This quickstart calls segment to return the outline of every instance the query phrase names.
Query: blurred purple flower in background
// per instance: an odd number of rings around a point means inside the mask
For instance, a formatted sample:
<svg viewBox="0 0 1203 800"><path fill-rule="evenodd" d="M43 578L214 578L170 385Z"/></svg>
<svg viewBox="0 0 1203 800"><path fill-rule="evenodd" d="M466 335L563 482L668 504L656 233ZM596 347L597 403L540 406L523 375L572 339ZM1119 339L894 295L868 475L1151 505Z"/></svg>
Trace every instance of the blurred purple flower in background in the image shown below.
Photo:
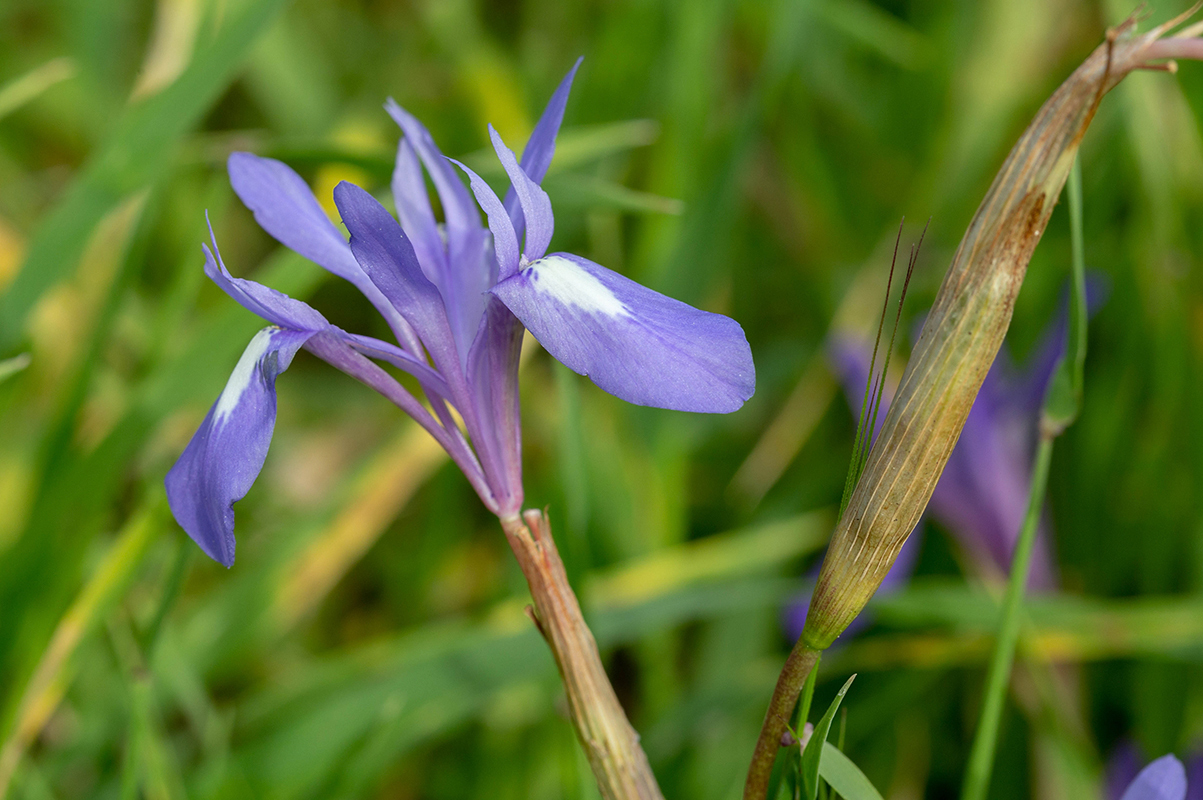
<svg viewBox="0 0 1203 800"><path fill-rule="evenodd" d="M490 126L489 137L512 185L504 201L467 167L472 194L419 121L391 100L385 108L403 130L391 187L400 223L365 190L345 182L334 188L334 201L351 236L349 244L327 217L303 179L282 162L237 152L228 159L231 185L264 229L283 244L355 285L385 318L398 344L342 332L309 306L256 283L230 276L215 245L204 246L206 274L235 300L270 323L252 339L221 394L166 479L167 498L177 521L208 555L229 567L235 558L233 503L245 496L264 464L276 417L275 381L301 347L383 394L430 432L455 461L489 510L504 518L517 516L523 501L517 371L524 326L557 359L617 397L637 404L696 412L727 413L737 409L754 393L754 368L748 344L739 323L663 296L583 258L565 253L546 254L555 224L550 201L539 185L549 167L578 61L555 92L518 161ZM416 377L429 404L429 409L373 360L385 362ZM436 221L425 185L429 175L443 208L443 224ZM486 213L488 228L481 225L478 206Z"/></svg>
<svg viewBox="0 0 1203 800"><path fill-rule="evenodd" d="M1198 800L1203 797L1203 758L1197 757L1189 760L1189 781L1187 775L1188 771L1173 754L1167 754L1140 769L1142 761L1135 745L1128 741L1116 748L1108 764L1104 792L1105 800Z"/></svg>
<svg viewBox="0 0 1203 800"><path fill-rule="evenodd" d="M930 500L927 512L954 535L974 566L983 573L1007 574L1027 504L1040 411L1048 384L1066 347L1067 315L1064 302L1057 318L1044 333L1036 351L1023 370L1016 367L1004 345L987 374L958 441ZM859 418L869 378L872 344L852 335L836 333L829 342L828 358L844 390L854 417ZM1042 517L1028 583L1031 589L1046 590L1056 586L1055 566L1050 551L1050 524ZM921 546L921 519L877 592L888 593L904 586L913 572ZM788 606L784 625L791 636L800 635L809 606L809 593L804 601ZM1105 293L1102 281L1094 276L1088 282L1088 304L1093 311ZM877 435L892 401L893 388L886 386L873 433Z"/></svg>

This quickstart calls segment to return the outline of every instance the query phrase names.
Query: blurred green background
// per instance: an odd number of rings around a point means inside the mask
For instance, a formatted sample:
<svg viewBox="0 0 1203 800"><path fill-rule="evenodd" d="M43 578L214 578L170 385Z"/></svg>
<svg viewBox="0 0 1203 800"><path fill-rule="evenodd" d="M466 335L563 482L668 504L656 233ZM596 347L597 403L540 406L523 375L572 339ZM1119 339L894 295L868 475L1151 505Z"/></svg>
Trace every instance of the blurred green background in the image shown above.
<svg viewBox="0 0 1203 800"><path fill-rule="evenodd" d="M905 316L912 321L928 306L963 230L1007 150L1044 98L1131 8L1119 1L1033 0L588 0L364 0L0 0L0 358L29 354L29 366L0 383L0 790L15 798L591 798L597 794L571 729L551 657L522 613L526 588L497 525L439 450L388 402L304 354L281 380L278 429L265 471L238 509L239 559L230 572L202 557L167 513L160 484L260 322L206 282L201 271L207 209L229 268L311 302L339 327L382 336L383 323L355 290L275 245L230 191L223 160L235 148L285 159L326 199L343 178L384 193L399 133L380 106L391 95L424 121L446 153L488 168L486 122L519 147L564 71L584 55L548 186L558 219L553 248L577 252L682 300L735 317L745 328L758 364L757 396L735 415L714 418L632 407L606 395L531 345L522 385L527 504L545 506L617 687L669 798L735 798L784 652L780 613L822 551L841 492L855 426L826 366L822 346L832 324L862 324L879 306L895 228L907 215L906 241L933 217ZM1049 505L1063 593L1032 602L1003 731L992 797L1096 797L1114 748L1133 740L1146 756L1203 752L1203 146L1203 66L1184 63L1179 75L1135 74L1105 100L1082 150L1087 265L1109 277L1112 296L1092 324L1085 409L1054 454ZM888 799L955 797L976 718L999 592L933 524L911 588L880 604L875 625L826 659L816 702L821 709L850 672L861 673L846 701L846 749ZM1060 207L1031 266L1008 341L1022 360L1054 313L1071 261L1067 217ZM1169 18L1184 3L1164 2L1146 24Z"/></svg>

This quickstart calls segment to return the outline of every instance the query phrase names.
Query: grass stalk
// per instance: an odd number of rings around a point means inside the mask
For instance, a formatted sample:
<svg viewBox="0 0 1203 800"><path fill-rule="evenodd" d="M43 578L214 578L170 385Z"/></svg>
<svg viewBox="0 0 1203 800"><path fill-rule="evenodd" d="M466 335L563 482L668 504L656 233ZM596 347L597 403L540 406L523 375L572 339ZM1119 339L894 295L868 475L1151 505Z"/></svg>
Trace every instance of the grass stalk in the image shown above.
<svg viewBox="0 0 1203 800"><path fill-rule="evenodd" d="M1022 612L1022 602L1046 490L1054 439L1052 432L1042 432L1037 450L1028 505L1015 549L997 637L989 668L983 705L962 790L962 800L984 800L989 784L998 737L1000 721L1015 655Z"/></svg>

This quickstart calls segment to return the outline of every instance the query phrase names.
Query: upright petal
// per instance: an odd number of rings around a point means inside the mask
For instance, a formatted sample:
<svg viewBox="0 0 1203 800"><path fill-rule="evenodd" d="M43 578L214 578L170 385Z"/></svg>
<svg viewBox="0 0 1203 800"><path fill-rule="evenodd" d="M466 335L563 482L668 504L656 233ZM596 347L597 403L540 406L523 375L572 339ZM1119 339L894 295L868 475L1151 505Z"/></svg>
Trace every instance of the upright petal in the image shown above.
<svg viewBox="0 0 1203 800"><path fill-rule="evenodd" d="M451 364L449 359L459 362L440 293L423 273L413 249L398 223L379 202L364 190L350 183L342 182L334 190L335 202L351 235L351 247L356 259L372 281L415 329L441 371Z"/></svg>
<svg viewBox="0 0 1203 800"><path fill-rule="evenodd" d="M492 290L553 356L578 373L587 375L602 389L635 404L697 412L726 413L736 410L754 393L755 373L749 346L739 324L725 316L702 311L655 292L578 256L558 253L536 261Z"/></svg>
<svg viewBox="0 0 1203 800"><path fill-rule="evenodd" d="M1180 761L1172 754L1168 754L1150 763L1140 772L1124 793L1121 800L1181 800L1185 797L1187 788L1185 770Z"/></svg>
<svg viewBox="0 0 1203 800"><path fill-rule="evenodd" d="M393 186L403 229L410 240L425 274L439 289L463 368L484 311L487 291L497 279L486 231L480 224L479 213L459 177L435 145L428 131L414 118L390 100L386 107L406 134L399 147ZM431 176L442 203L446 222L446 242L439 236L418 162L419 157Z"/></svg>
<svg viewBox="0 0 1203 800"><path fill-rule="evenodd" d="M276 418L275 380L290 364L296 352L314 333L269 327L256 334L242 355L224 389L179 459L166 476L165 483L169 504L177 521L207 555L228 567L233 564L235 552L233 503L245 496L264 465Z"/></svg>
<svg viewBox="0 0 1203 800"><path fill-rule="evenodd" d="M518 239L514 227L503 205L491 188L479 175L462 163L449 159L463 170L470 180L470 185L480 207L485 211L489 229L492 235L499 279L508 278L517 272L519 264L519 252Z"/></svg>
<svg viewBox="0 0 1203 800"><path fill-rule="evenodd" d="M505 170L510 178L526 220L526 237L523 249L523 256L529 261L535 261L544 255L549 244L554 230L554 216L549 198L539 185L533 182L518 164L512 152L504 143L494 128L490 124L489 132L494 149Z"/></svg>
<svg viewBox="0 0 1203 800"><path fill-rule="evenodd" d="M540 184L549 169L554 154L556 138L561 125L574 78L584 57L577 60L556 89L534 129L524 149L520 163L523 170L534 183ZM510 186L503 205L520 240L525 230L525 220L514 187Z"/></svg>
<svg viewBox="0 0 1203 800"><path fill-rule="evenodd" d="M508 308L497 297L488 296L489 303L468 359L468 377L477 418L480 422L476 444L478 450L488 450L482 457L494 465L498 480L493 488L499 507L498 513L502 516L519 513L523 499L518 381L518 368L524 328Z"/></svg>
<svg viewBox="0 0 1203 800"><path fill-rule="evenodd" d="M408 138L402 138L399 144L391 185L395 203L402 228L410 240L424 272L429 279L437 285L447 269L447 253L443 242L438 232L437 225L429 199L422 167Z"/></svg>
<svg viewBox="0 0 1203 800"><path fill-rule="evenodd" d="M469 194L434 142L429 132L418 120L389 98L385 107L390 116L396 121L420 158L435 185L442 205L449 237L464 231L481 227L478 213Z"/></svg>

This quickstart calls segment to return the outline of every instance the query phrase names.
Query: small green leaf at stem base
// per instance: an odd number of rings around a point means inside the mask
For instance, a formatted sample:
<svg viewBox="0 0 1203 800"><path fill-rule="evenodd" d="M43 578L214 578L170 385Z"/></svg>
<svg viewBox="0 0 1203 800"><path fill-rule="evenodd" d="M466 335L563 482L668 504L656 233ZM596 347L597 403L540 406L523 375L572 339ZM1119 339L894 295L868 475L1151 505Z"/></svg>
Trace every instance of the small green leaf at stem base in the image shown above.
<svg viewBox="0 0 1203 800"><path fill-rule="evenodd" d="M837 795L845 800L883 800L882 796L854 762L840 750L829 742L825 742L822 751L822 757L819 764L819 776L828 783Z"/></svg>
<svg viewBox="0 0 1203 800"><path fill-rule="evenodd" d="M847 681L840 690L825 713L816 725L813 733L802 755L801 769L803 786L807 800L816 800L818 793L818 783L823 746L826 741L833 719L844 697L855 678L855 673Z"/></svg>

